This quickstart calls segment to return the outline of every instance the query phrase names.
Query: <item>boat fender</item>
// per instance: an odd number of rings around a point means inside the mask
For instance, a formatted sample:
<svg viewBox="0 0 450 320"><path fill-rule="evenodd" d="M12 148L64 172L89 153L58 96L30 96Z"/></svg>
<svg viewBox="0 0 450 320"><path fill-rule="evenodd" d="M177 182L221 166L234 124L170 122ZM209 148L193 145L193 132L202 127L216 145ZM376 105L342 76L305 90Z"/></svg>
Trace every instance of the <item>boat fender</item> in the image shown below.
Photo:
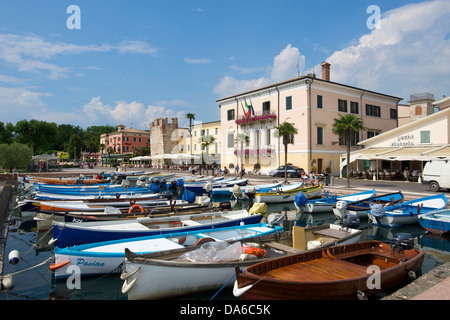
<svg viewBox="0 0 450 320"><path fill-rule="evenodd" d="M250 260L254 260L259 258L255 255L251 254L241 254L239 258L240 261Z"/></svg>
<svg viewBox="0 0 450 320"><path fill-rule="evenodd" d="M17 250L13 250L9 253L8 257L9 263L13 265L17 264L19 261L19 251Z"/></svg>
<svg viewBox="0 0 450 320"><path fill-rule="evenodd" d="M358 290L356 294L359 301L360 300L368 300L368 299L364 292L360 290Z"/></svg>
<svg viewBox="0 0 450 320"><path fill-rule="evenodd" d="M144 210L144 209L141 205L135 204L133 205L129 208L128 213L131 213L136 209L140 210L143 214Z"/></svg>
<svg viewBox="0 0 450 320"><path fill-rule="evenodd" d="M58 240L52 237L48 242L48 245L52 245Z"/></svg>
<svg viewBox="0 0 450 320"><path fill-rule="evenodd" d="M49 270L53 271L59 269L63 267L69 263L70 263L70 260L66 261L57 264L55 263L50 264L49 269Z"/></svg>
<svg viewBox="0 0 450 320"><path fill-rule="evenodd" d="M122 280L126 280L127 279L138 272L140 269L140 267L138 267L138 268L130 272L126 272L125 269L120 276L121 281Z"/></svg>
<svg viewBox="0 0 450 320"><path fill-rule="evenodd" d="M412 270L411 269L408 273L408 276L409 280L413 281L414 280L416 279L416 275L414 271Z"/></svg>
<svg viewBox="0 0 450 320"><path fill-rule="evenodd" d="M267 251L261 248L246 246L244 246L246 245L242 246L242 253L245 254L255 255L257 257L267 257L268 255Z"/></svg>
<svg viewBox="0 0 450 320"><path fill-rule="evenodd" d="M4 290L11 290L14 286L14 281L13 276L9 274L4 276L2 281L1 284L1 289Z"/></svg>
<svg viewBox="0 0 450 320"><path fill-rule="evenodd" d="M133 287L137 280L137 278L135 278L128 283L128 280L125 280L124 282L121 290L123 294L127 294L131 289Z"/></svg>

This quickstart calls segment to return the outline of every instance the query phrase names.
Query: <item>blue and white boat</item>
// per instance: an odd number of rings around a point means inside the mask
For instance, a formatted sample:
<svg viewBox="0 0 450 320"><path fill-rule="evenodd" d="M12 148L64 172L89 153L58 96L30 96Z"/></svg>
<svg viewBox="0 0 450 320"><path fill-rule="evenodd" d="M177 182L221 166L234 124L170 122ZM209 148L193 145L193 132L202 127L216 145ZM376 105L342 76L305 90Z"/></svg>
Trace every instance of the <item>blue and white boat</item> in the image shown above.
<svg viewBox="0 0 450 320"><path fill-rule="evenodd" d="M418 218L419 214L424 214L432 211L446 208L448 201L444 194L441 194L424 197L385 207L372 205L369 213L369 217L372 223L380 226L393 227L418 223Z"/></svg>
<svg viewBox="0 0 450 320"><path fill-rule="evenodd" d="M303 206L303 212L310 213L316 213L333 212L333 209L338 201L344 201L348 204L357 202L369 199L375 195L375 189L370 190L357 193L347 195L339 196L334 195L330 197L327 192L325 194L325 198L318 199L314 200L308 200L307 205Z"/></svg>
<svg viewBox="0 0 450 320"><path fill-rule="evenodd" d="M242 186L246 186L248 183L248 179L240 179L232 178L230 179L226 179L219 181L215 181L211 183L211 185L212 189L224 187L232 187L235 185ZM205 187L207 187L208 183L209 182L205 182L201 183L185 183L184 186L185 189L196 193L206 192Z"/></svg>
<svg viewBox="0 0 450 320"><path fill-rule="evenodd" d="M90 276L107 274L112 273L120 273L122 265L125 259L125 247L137 254L142 254L182 248L187 246L198 245L207 238L211 238L216 241L233 241L251 239L260 236L274 235L284 229L279 226L270 226L264 223L255 224L213 229L181 232L171 234L125 239L94 243L63 248L55 247L54 262L50 265L49 269L53 271L56 280L66 278L73 274L74 270L81 276Z"/></svg>
<svg viewBox="0 0 450 320"><path fill-rule="evenodd" d="M211 191L211 195L214 196L231 196L233 191L233 186L231 187L219 187L215 188ZM269 192L273 189L277 187L281 187L281 182L277 183L258 185L252 186L256 192ZM249 186L240 186L241 192L245 194L246 190Z"/></svg>
<svg viewBox="0 0 450 320"><path fill-rule="evenodd" d="M338 219L342 219L346 214L354 215L360 218L367 218L368 212L371 208L370 209L370 205L376 203L380 203L384 205L400 203L404 201L404 197L401 191L380 195L375 195L368 199L360 201L347 204L347 201L338 201L333 209L334 214Z"/></svg>
<svg viewBox="0 0 450 320"><path fill-rule="evenodd" d="M72 222L61 222L53 221L52 226L52 239L49 241L56 246L62 248L96 242L157 235L180 232L220 228L238 226L244 224L252 224L259 223L262 218L262 214L251 214L246 210L234 210L236 211L213 212L184 214L176 216L162 217L157 218L147 217L143 218L111 221L83 222L84 223Z"/></svg>
<svg viewBox="0 0 450 320"><path fill-rule="evenodd" d="M422 214L419 215L418 218L420 224L423 228L432 233L442 235L450 232L450 209L440 209L442 210L437 210Z"/></svg>

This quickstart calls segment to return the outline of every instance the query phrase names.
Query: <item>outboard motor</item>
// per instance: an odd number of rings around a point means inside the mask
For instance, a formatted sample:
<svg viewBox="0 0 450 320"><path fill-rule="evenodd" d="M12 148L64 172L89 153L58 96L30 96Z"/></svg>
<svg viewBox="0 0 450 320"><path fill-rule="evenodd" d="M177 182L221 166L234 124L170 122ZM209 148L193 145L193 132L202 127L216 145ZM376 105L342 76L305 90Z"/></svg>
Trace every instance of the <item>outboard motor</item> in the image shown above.
<svg viewBox="0 0 450 320"><path fill-rule="evenodd" d="M169 191L163 191L162 193L161 191L161 196L169 200L172 200L173 198L173 193Z"/></svg>
<svg viewBox="0 0 450 320"><path fill-rule="evenodd" d="M377 222L377 224L381 226L381 218L385 216L385 212L384 207L382 204L376 203L371 205L370 204L371 211L370 211L373 217L374 216Z"/></svg>
<svg viewBox="0 0 450 320"><path fill-rule="evenodd" d="M394 237L391 241L392 252L393 251L394 253L396 248L401 253L405 250L410 250L414 248L414 239L412 235L407 233L399 233L394 235Z"/></svg>
<svg viewBox="0 0 450 320"><path fill-rule="evenodd" d="M335 215L338 219L342 219L345 215L346 214L347 202L341 200L336 202L336 210Z"/></svg>
<svg viewBox="0 0 450 320"><path fill-rule="evenodd" d="M345 214L342 219L342 223L343 227L356 229L357 228L360 226L360 220L358 216L351 214Z"/></svg>

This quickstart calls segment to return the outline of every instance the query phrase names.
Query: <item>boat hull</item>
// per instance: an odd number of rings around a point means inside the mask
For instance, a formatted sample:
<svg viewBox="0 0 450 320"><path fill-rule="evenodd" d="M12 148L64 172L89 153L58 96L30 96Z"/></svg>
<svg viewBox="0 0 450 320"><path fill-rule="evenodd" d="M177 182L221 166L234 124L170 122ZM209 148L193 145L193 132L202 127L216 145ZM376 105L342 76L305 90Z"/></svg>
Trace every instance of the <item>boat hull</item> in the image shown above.
<svg viewBox="0 0 450 320"><path fill-rule="evenodd" d="M282 192L277 192L255 193L255 199L257 202L270 203L277 203L294 202L296 195L301 191L307 199L315 198L320 197L322 190L322 185L317 186L312 187L295 189L290 191Z"/></svg>
<svg viewBox="0 0 450 320"><path fill-rule="evenodd" d="M428 231L434 234L440 234L438 235L447 234L450 232L450 210L447 209L432 211L428 213L419 215L418 219L421 226Z"/></svg>

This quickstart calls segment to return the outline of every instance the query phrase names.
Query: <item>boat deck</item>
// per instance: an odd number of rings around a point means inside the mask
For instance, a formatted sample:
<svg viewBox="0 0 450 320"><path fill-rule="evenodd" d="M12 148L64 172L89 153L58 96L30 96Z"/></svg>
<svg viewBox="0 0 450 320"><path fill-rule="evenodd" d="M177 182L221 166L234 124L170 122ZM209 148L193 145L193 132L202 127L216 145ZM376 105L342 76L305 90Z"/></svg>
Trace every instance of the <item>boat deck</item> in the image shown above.
<svg viewBox="0 0 450 320"><path fill-rule="evenodd" d="M261 276L268 278L278 279L286 281L309 282L330 281L365 276L367 268L348 262L337 259L323 258L311 260L286 266L272 270Z"/></svg>

